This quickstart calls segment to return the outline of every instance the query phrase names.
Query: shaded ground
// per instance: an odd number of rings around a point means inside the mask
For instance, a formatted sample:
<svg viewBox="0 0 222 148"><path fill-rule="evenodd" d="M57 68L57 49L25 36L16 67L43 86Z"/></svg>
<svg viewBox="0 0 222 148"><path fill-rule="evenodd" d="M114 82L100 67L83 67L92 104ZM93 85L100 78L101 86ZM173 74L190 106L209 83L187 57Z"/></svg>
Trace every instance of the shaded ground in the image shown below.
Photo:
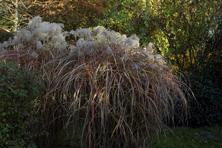
<svg viewBox="0 0 222 148"><path fill-rule="evenodd" d="M222 127L218 126L213 126L215 127L205 128L197 128L195 129L182 127L173 129L173 132L167 131L162 135L158 138L153 139L151 143L150 148L222 148Z"/></svg>
<svg viewBox="0 0 222 148"><path fill-rule="evenodd" d="M216 126L210 127L194 128L196 129L185 127L180 127L173 129L171 130L173 131L166 130L165 133L161 134L158 139L157 137L156 137L151 140L151 143L150 148L222 148L222 127L217 125ZM70 138L65 137L64 139L65 135L61 136L63 137L61 142L60 148L69 148L73 147L68 144L70 142ZM80 146L76 146L74 147L78 147ZM71 140L74 142L76 141Z"/></svg>

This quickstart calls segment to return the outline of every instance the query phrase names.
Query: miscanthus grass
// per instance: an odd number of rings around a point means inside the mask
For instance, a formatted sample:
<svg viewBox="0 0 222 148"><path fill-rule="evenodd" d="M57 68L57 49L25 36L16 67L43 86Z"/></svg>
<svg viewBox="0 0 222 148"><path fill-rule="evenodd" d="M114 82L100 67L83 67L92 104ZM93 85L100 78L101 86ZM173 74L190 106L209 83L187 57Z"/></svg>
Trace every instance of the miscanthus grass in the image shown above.
<svg viewBox="0 0 222 148"><path fill-rule="evenodd" d="M68 127L72 126L76 128L73 132L81 131L77 139L77 144L81 147L105 147L107 148L138 147L148 148L150 136L157 133L168 123L173 124L175 115L185 119L187 106L186 95L188 88L166 63L163 57L159 54L155 54L150 50L144 50L140 48L139 38L135 35L128 37L111 30L108 30L100 26L93 28L78 29L70 32L65 32L61 29L64 25L46 22L42 22L41 17L35 17L29 23L26 29L21 29L13 39L0 44L0 60L10 60L34 70L39 70L46 83L46 87L45 96L37 99L37 111L44 120L44 127L47 127L55 143L57 136L57 131L64 127ZM71 42L68 44L65 40L65 36L74 36L76 41ZM50 142L43 142L45 146Z"/></svg>

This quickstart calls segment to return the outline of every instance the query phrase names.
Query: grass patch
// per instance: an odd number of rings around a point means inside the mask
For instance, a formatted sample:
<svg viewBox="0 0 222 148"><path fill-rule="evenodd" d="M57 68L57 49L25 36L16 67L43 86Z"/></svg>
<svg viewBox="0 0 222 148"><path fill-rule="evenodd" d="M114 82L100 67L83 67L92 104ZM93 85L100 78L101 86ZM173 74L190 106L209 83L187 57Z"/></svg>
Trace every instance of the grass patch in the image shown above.
<svg viewBox="0 0 222 148"><path fill-rule="evenodd" d="M168 130L158 138L151 140L151 143L150 148L221 148L222 146L222 128L218 126L214 126L214 127L207 128L205 127L193 129L194 128L181 127L173 129L172 132L168 131Z"/></svg>

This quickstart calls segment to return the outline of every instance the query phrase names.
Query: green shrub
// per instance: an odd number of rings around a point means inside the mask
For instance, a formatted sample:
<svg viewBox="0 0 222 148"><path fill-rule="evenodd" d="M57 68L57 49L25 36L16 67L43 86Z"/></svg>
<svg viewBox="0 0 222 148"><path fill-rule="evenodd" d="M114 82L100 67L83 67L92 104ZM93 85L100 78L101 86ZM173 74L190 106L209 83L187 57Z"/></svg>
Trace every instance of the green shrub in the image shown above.
<svg viewBox="0 0 222 148"><path fill-rule="evenodd" d="M0 63L0 120L0 147L35 147L33 140L34 132L33 128L34 124L38 121L35 115L34 106L34 102L35 98L39 96L43 87L43 83L41 81L40 77L33 72L27 70L29 69L22 68L17 65L11 63L7 63L2 61Z"/></svg>
<svg viewBox="0 0 222 148"><path fill-rule="evenodd" d="M211 80L196 75L192 75L190 76L191 88L196 98L196 100L192 99L193 100L189 100L190 108L190 120L191 126L195 127L198 126L206 126L218 123L222 120L222 111L221 113L222 107L222 91L218 87L214 85Z"/></svg>

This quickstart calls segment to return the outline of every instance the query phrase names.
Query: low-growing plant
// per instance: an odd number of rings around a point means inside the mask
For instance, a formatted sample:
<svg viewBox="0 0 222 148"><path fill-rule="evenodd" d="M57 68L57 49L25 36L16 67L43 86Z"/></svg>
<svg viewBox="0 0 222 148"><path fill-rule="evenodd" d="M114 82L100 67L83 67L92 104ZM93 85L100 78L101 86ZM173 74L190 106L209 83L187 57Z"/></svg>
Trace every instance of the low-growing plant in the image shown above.
<svg viewBox="0 0 222 148"><path fill-rule="evenodd" d="M23 66L39 70L46 83L46 92L45 96L38 100L39 108L39 112L45 120L44 122L51 136L53 147L55 147L58 140L57 132L63 127L73 127L73 136L76 142L73 146L86 147L147 147L149 144L149 137L159 132L164 125L169 122L173 123L174 119L174 115L186 116L186 108L187 102L184 94L188 89L187 87L166 63L163 57L159 54L155 55L150 50L141 50L139 42L139 38L135 35L128 37L111 30L108 30L100 26L91 29L87 28L79 29L68 33L61 30L61 25L52 24L47 22L41 22L41 18L37 17L30 21L29 28L18 31L17 38L8 42L3 43L0 47L6 50L0 58L19 62ZM74 36L77 40L68 44L63 41L65 35ZM7 51L9 45L20 45L12 52ZM180 112L175 113L175 104L181 104ZM38 39L42 44L41 48L37 47ZM35 39L34 44L32 40L26 40L30 38ZM47 29L41 29L44 24ZM57 46L53 45L56 41L59 45ZM50 33L57 30L57 34ZM23 32L30 32L24 35ZM61 44L57 40L63 42ZM55 40L50 39L55 38Z"/></svg>
<svg viewBox="0 0 222 148"><path fill-rule="evenodd" d="M38 119L35 113L34 104L35 106L35 100L41 93L43 86L41 79L38 75L33 72L29 71L27 68L21 67L19 65L2 61L0 61L0 120L1 118L0 125L0 147L6 147L10 148L19 147L35 147L34 138L38 132L34 127L38 121Z"/></svg>

